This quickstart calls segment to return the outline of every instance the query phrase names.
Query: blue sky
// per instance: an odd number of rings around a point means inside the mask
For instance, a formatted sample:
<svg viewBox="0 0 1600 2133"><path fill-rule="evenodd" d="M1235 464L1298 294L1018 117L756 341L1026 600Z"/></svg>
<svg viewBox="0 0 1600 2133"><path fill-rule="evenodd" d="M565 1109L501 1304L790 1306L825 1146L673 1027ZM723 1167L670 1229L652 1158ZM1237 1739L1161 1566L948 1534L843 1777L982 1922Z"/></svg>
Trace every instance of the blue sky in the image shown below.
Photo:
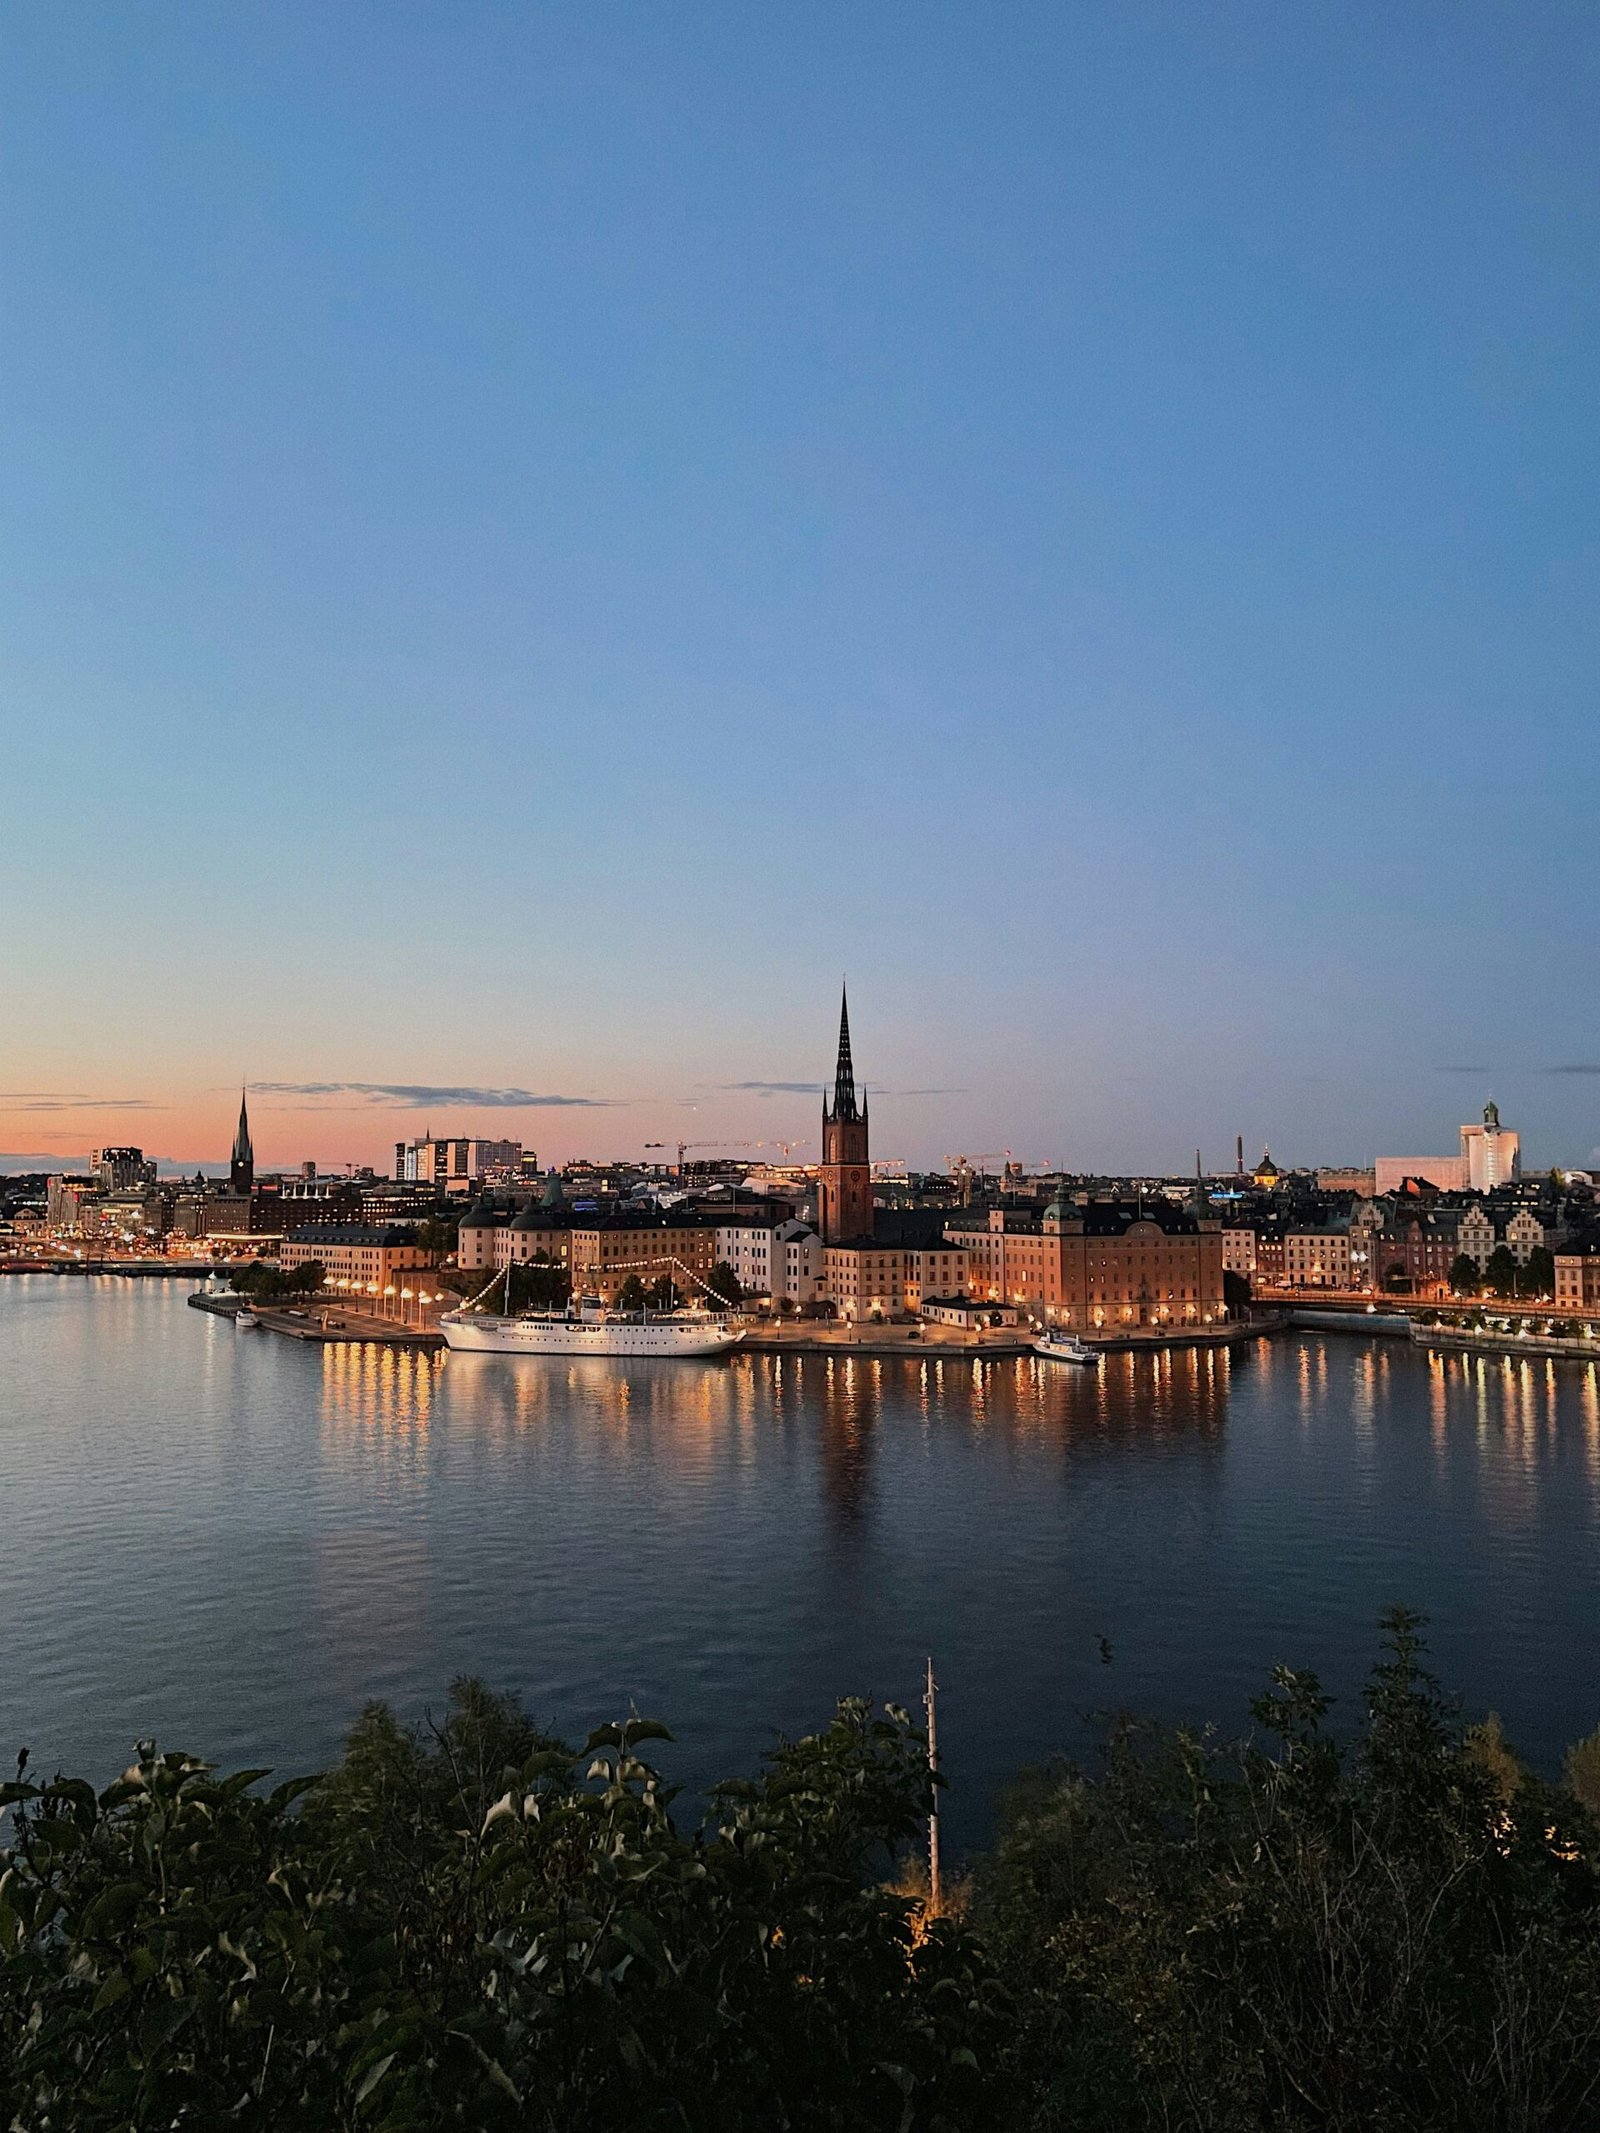
<svg viewBox="0 0 1600 2133"><path fill-rule="evenodd" d="M1595 760L1599 23L1588 6L521 6L21 7L8 17L0 337L0 1149L128 1137L183 1160L223 1155L246 1073L266 1159L377 1157L401 1131L495 1125L556 1156L671 1138L816 1137L811 1096L745 1086L822 1078L844 968L880 1153L920 1160L964 1150L1127 1168L1230 1158L1234 1132L1305 1162L1445 1148L1492 1091L1536 1160L1582 1160L1600 1144Z"/></svg>

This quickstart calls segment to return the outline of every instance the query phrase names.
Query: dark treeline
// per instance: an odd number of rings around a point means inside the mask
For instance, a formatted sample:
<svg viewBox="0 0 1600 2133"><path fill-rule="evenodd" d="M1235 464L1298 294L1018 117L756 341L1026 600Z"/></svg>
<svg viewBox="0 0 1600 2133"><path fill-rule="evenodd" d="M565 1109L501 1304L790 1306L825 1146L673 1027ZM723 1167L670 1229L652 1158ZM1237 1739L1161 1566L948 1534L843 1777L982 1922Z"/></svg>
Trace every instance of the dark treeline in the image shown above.
<svg viewBox="0 0 1600 2133"><path fill-rule="evenodd" d="M718 1787L703 1822L679 1827L671 1791L645 1758L659 1726L603 1727L577 1755L476 1683L458 1683L440 1723L409 1730L373 1706L329 1775L282 1786L151 1748L107 1791L72 1779L0 1787L13 1824L0 1864L0 2124L21 2133L129 2127L412 2128L956 2129L992 2123L1044 2129L1549 2129L1600 2125L1600 1739L1574 1750L1561 1786L1526 1773L1493 1723L1467 1728L1423 1667L1413 1619L1393 1616L1354 1732L1336 1734L1314 1679L1280 1671L1242 1744L1117 1719L1095 1772L1062 1765L1024 1778L950 1916L928 1920L910 1872L929 1799L924 1743L903 1712L844 1702L826 1730L779 1748L755 1778Z"/></svg>

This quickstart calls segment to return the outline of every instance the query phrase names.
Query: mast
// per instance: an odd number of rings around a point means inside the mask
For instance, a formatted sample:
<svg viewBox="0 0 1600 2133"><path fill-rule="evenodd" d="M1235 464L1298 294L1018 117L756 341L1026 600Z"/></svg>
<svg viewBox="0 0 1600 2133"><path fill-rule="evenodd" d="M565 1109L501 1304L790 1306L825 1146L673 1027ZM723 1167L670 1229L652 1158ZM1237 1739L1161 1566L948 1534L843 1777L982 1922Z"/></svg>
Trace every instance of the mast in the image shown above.
<svg viewBox="0 0 1600 2133"><path fill-rule="evenodd" d="M938 1794L936 1784L931 1784L928 1824L929 1891L927 1909L929 1917L939 1917L942 1912L942 1888ZM937 1687L931 1655L927 1659L924 1702L927 1720L928 1761L931 1780L936 1778L938 1765L936 1696Z"/></svg>

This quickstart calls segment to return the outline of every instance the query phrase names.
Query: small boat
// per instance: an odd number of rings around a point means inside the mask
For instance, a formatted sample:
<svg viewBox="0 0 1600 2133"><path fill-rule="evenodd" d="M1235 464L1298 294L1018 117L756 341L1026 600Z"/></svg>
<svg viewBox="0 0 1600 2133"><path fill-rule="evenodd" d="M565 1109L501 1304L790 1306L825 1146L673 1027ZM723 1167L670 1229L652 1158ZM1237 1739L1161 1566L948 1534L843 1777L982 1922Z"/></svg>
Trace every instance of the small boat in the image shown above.
<svg viewBox="0 0 1600 2133"><path fill-rule="evenodd" d="M245 1331L259 1329L259 1320L255 1314L247 1310L241 1310L234 1315L234 1323L236 1330Z"/></svg>
<svg viewBox="0 0 1600 2133"><path fill-rule="evenodd" d="M1048 1329L1033 1341L1033 1348L1035 1353L1055 1361L1094 1367L1101 1363L1100 1352L1064 1329Z"/></svg>

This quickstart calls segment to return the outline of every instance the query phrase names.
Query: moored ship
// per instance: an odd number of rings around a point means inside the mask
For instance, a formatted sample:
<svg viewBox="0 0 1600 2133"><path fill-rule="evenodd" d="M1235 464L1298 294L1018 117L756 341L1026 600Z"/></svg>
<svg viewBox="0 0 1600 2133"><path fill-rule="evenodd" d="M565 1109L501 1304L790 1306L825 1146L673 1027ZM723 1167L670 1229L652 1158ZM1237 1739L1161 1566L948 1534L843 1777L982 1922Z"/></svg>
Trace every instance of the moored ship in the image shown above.
<svg viewBox="0 0 1600 2133"><path fill-rule="evenodd" d="M1091 1367L1099 1365L1101 1358L1100 1352L1064 1329L1052 1328L1040 1335L1032 1344L1035 1353L1053 1360Z"/></svg>
<svg viewBox="0 0 1600 2133"><path fill-rule="evenodd" d="M743 1335L722 1316L706 1311L631 1312L608 1308L596 1297L586 1295L566 1310L508 1315L470 1307L442 1315L438 1324L450 1350L520 1355L689 1358L718 1356L735 1346Z"/></svg>

